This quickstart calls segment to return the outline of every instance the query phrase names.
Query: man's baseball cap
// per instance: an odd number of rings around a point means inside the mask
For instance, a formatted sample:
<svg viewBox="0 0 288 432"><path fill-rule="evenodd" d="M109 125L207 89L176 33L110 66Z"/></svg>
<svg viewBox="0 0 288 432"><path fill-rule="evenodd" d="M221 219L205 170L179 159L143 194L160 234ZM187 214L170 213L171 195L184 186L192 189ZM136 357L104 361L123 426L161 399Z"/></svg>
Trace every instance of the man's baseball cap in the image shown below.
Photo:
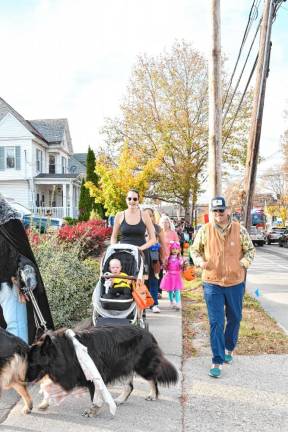
<svg viewBox="0 0 288 432"><path fill-rule="evenodd" d="M226 209L226 205L225 200L224 198L220 196L215 196L211 201L211 211L218 210L224 210Z"/></svg>

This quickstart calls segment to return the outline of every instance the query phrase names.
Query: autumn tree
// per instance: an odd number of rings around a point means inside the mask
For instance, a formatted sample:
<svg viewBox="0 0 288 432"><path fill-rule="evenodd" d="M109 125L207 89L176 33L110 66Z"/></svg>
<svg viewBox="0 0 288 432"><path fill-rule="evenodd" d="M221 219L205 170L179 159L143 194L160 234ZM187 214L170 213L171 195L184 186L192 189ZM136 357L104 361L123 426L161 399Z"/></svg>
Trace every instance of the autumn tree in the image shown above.
<svg viewBox="0 0 288 432"><path fill-rule="evenodd" d="M208 94L207 61L198 51L192 48L190 44L183 42L174 44L170 52L165 52L156 58L145 55L140 57L133 71L126 97L121 107L122 118L107 121L104 130L109 149L118 149L125 140L130 148L141 163L146 164L161 149L163 156L156 175L153 179L153 187L149 188L146 193L148 197L155 198L180 205L185 208L186 218L190 212L189 203L195 204L198 195L207 176L206 170L208 155ZM247 135L250 116L250 103L249 98L244 100L240 113L235 121L235 114L239 98L237 94L225 119L223 134L223 157L226 162L235 166L245 162ZM224 93L227 88L227 83L224 77Z"/></svg>
<svg viewBox="0 0 288 432"><path fill-rule="evenodd" d="M103 153L97 158L96 173L99 177L98 186L88 180L85 185L94 200L105 207L107 215L114 215L118 212L126 208L126 196L128 191L133 188L138 190L142 198L147 192L158 168L162 157L161 151L157 151L154 158L144 163L140 160L138 156L134 154L133 150L128 147L126 142L122 147L117 157L109 157L107 154Z"/></svg>

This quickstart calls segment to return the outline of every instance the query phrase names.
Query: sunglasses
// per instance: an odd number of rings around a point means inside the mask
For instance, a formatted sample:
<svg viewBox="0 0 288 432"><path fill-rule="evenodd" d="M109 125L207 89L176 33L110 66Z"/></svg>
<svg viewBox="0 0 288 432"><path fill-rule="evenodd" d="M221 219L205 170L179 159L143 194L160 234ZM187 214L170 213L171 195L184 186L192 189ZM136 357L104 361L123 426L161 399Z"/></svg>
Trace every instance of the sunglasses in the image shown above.
<svg viewBox="0 0 288 432"><path fill-rule="evenodd" d="M213 210L213 213L220 213L222 214L226 211L223 209L219 209L217 210Z"/></svg>
<svg viewBox="0 0 288 432"><path fill-rule="evenodd" d="M136 197L127 197L128 201L131 201L132 200L136 202L137 200L138 202L138 198Z"/></svg>

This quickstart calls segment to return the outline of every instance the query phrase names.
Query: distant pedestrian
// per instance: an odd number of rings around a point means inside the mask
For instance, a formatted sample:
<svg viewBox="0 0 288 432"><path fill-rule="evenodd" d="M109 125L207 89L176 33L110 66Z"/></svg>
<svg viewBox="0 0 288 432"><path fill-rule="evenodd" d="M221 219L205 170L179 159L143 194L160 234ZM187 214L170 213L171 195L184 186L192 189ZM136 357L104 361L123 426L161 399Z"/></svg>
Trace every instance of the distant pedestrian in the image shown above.
<svg viewBox="0 0 288 432"><path fill-rule="evenodd" d="M170 254L166 262L164 267L166 272L161 281L160 285L161 289L167 291L169 298L171 307L177 310L181 309L181 291L183 287L183 282L181 276L181 272L183 265L183 260L180 254L180 243L175 241L171 241L169 246Z"/></svg>
<svg viewBox="0 0 288 432"><path fill-rule="evenodd" d="M179 242L179 238L176 231L172 227L172 225L169 217L167 216L163 216L165 217L162 217L159 224L163 230L163 235L165 246L165 257L168 258L170 254L170 242L173 241Z"/></svg>
<svg viewBox="0 0 288 432"><path fill-rule="evenodd" d="M147 286L154 300L154 304L151 308L153 313L160 313L159 302L158 303L159 284L161 265L165 257L165 248L163 232L162 228L157 224L154 211L152 208L146 208L145 210L149 215L151 219L154 226L156 239L156 243L149 248L150 258L150 262L151 262L148 282Z"/></svg>
<svg viewBox="0 0 288 432"><path fill-rule="evenodd" d="M192 257L195 264L203 269L202 280L203 278L204 295L207 306L210 326L210 342L213 355L209 375L215 378L221 377L221 367L223 363L233 363L233 352L237 343L242 313L242 305L245 288L245 271L254 260L255 250L247 230L237 222L231 220L223 197L214 197L211 202L211 211L214 219L200 228L191 247Z"/></svg>

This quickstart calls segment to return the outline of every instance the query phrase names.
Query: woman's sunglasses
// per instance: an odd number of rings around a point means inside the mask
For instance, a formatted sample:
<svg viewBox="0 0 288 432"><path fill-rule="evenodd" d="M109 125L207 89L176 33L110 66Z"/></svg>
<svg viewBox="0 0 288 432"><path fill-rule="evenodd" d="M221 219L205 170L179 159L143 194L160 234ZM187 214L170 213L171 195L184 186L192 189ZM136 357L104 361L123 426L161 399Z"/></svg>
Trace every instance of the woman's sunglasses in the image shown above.
<svg viewBox="0 0 288 432"><path fill-rule="evenodd" d="M132 200L136 202L137 200L138 202L138 198L136 197L127 197L128 201L131 201Z"/></svg>
<svg viewBox="0 0 288 432"><path fill-rule="evenodd" d="M223 209L219 209L217 210L213 210L213 213L220 213L222 214L226 211Z"/></svg>

